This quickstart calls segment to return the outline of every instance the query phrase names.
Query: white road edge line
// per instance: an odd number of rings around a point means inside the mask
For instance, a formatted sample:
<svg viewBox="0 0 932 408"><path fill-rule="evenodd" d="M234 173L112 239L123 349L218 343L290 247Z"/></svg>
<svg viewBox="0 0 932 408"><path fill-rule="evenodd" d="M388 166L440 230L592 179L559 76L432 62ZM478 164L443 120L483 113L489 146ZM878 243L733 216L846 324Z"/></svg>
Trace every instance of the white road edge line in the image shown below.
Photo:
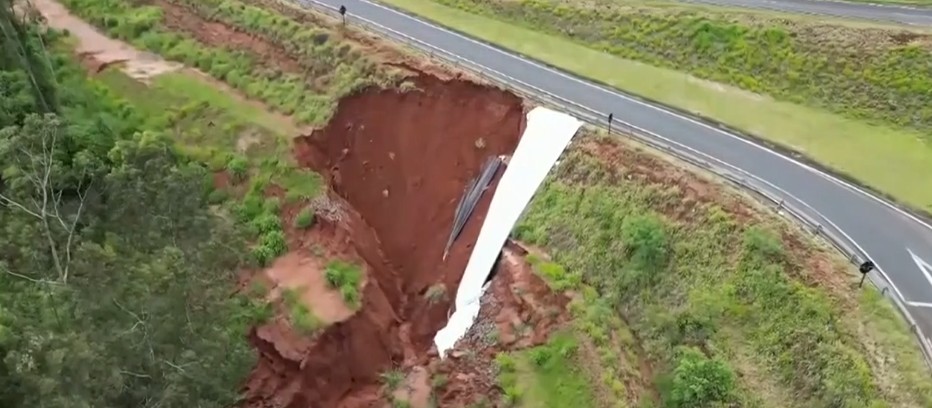
<svg viewBox="0 0 932 408"><path fill-rule="evenodd" d="M906 304L910 306L916 307L927 308L932 308L932 303L922 302L911 302L907 301Z"/></svg>
<svg viewBox="0 0 932 408"><path fill-rule="evenodd" d="M394 9L369 0L357 0L359 1L403 17L413 21L450 34L513 59L526 63L586 86L614 96L689 122L703 127L752 146L810 171L836 184L866 196L932 231L932 225L861 188L799 161L779 153L757 143L694 119L666 109L622 94L583 80L500 49L421 19L400 12ZM324 6L331 8L328 4Z"/></svg>
<svg viewBox="0 0 932 408"><path fill-rule="evenodd" d="M926 261L918 256L910 249L906 247L906 249L913 261L924 275L928 282L932 285L932 266Z"/></svg>
<svg viewBox="0 0 932 408"><path fill-rule="evenodd" d="M636 130L652 136L683 149L694 152L699 155L710 159L722 165L735 169L744 174L748 174L779 192L807 207L816 214L853 244L862 256L867 256L867 252L845 232L826 217L803 201L791 194L767 181L727 163L655 133L616 119L616 120ZM364 0L359 1L390 11L395 14L400 15L462 38L513 58L539 66L534 62L525 60L458 34L411 17L389 8ZM714 130L747 143L749 142L736 136L694 120L627 97L613 92L612 94L637 103ZM360 16L354 17L383 29L413 40L433 49L453 55L450 51L443 50ZM545 92L536 87L475 62L459 57L461 59L490 72L511 80L530 88ZM903 302L908 302L890 277L883 270L879 262L875 261L876 269ZM756 144L750 143L756 147L809 169L814 173L832 177ZM570 77L546 67L540 67L547 70L605 92L611 92L575 78ZM563 101L591 112L600 113L592 109L555 95ZM337 8L316 0L304 0L332 10L337 10ZM903 212L887 203L860 190L856 190L889 206L898 212ZM932 227L927 224L917 219L916 221L932 230ZM846 186L843 182L836 180L836 183ZM911 218L916 219L911 214L903 213Z"/></svg>

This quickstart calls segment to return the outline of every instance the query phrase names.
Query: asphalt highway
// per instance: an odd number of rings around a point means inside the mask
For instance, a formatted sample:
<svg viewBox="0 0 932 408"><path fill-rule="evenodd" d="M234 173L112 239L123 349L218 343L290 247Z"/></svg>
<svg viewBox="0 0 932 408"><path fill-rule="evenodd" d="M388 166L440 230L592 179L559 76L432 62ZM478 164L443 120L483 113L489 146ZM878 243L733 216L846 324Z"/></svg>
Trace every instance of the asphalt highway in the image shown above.
<svg viewBox="0 0 932 408"><path fill-rule="evenodd" d="M882 21L886 21L919 26L932 26L932 8L922 8L906 6L819 0L680 0L684 2L711 4L721 6L774 10L783 12L834 16L839 17Z"/></svg>
<svg viewBox="0 0 932 408"><path fill-rule="evenodd" d="M928 336L932 333L932 226L845 182L739 136L723 131L694 119L636 99L615 90L596 85L493 46L488 45L375 2L364 0L297 0L307 6L329 8L331 13L342 5L346 7L349 15L375 23L480 65L485 70L526 83L579 105L607 114L611 112L616 118L753 174L805 202L829 219L853 239L891 279L908 304L911 312Z"/></svg>

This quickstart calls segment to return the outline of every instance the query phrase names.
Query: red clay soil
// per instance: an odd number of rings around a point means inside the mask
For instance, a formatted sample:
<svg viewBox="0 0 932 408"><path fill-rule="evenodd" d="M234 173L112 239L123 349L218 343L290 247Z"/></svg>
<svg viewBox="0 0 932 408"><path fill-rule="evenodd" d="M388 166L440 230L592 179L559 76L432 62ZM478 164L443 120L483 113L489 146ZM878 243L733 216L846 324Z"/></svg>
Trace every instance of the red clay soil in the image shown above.
<svg viewBox="0 0 932 408"><path fill-rule="evenodd" d="M279 69L284 72L301 73L305 71L298 62L288 56L288 52L282 46L268 42L240 30L234 26L228 26L220 22L203 19L186 5L177 4L169 0L146 0L144 2L160 7L165 14L163 22L169 30L189 33L198 41L209 46L246 51L257 57L257 60L264 61L270 66Z"/></svg>
<svg viewBox="0 0 932 408"><path fill-rule="evenodd" d="M562 294L552 292L543 280L533 272L532 268L524 257L528 252L510 240L504 249L504 255L499 265L499 271L481 300L482 305L478 318L467 334L453 348L446 359L435 358L428 366L428 372L434 377L441 375L448 380L445 384L437 387L433 391L438 407L467 407L482 403L492 403L500 401L502 392L497 382L494 360L497 353L541 345L545 343L550 333L568 320L567 305L570 299Z"/></svg>
<svg viewBox="0 0 932 408"><path fill-rule="evenodd" d="M368 263L368 277L362 293L362 307L353 317L329 326L300 353L280 353L272 342L263 339L255 332L250 336L262 357L246 387L247 407L359 407L380 406L380 374L394 367L411 367L427 363L434 334L445 324L451 303L496 185L489 189L445 261L440 260L457 203L468 179L477 176L486 157L512 153L522 132L525 118L521 99L511 93L461 80L446 81L426 75L414 79L418 89L410 92L370 89L343 99L328 126L296 140L295 154L299 163L327 175L334 199L344 202L346 228L359 255ZM429 287L442 283L449 293L444 300L430 302L425 295Z"/></svg>

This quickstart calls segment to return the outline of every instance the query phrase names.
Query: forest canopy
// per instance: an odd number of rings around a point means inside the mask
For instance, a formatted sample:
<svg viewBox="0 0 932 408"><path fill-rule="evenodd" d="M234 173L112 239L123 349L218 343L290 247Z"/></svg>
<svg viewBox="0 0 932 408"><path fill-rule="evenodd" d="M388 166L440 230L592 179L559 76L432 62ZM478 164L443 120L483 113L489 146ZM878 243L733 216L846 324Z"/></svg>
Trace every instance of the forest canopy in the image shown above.
<svg viewBox="0 0 932 408"><path fill-rule="evenodd" d="M69 58L63 34L47 30L14 13L10 0L0 0L0 253L0 407L221 407L236 402L240 386L255 358L244 336L258 309L235 293L233 274L242 263L244 241L241 234L207 205L211 187L209 170L177 152L163 132L94 81Z"/></svg>

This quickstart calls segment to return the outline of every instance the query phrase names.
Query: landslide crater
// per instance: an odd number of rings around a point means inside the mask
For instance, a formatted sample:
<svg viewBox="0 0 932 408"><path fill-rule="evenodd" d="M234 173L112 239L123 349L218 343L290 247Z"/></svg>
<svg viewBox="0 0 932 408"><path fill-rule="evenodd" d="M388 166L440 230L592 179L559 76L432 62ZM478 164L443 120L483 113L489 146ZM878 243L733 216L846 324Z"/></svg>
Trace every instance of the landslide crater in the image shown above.
<svg viewBox="0 0 932 408"><path fill-rule="evenodd" d="M493 183L446 259L442 260L444 245L451 228L454 212L467 180L477 176L485 159L492 155L512 155L525 125L523 101L511 93L462 80L443 80L426 74L412 79L417 89L408 92L371 88L342 99L328 126L296 139L294 152L299 163L323 174L328 181L331 198L342 203L348 214L340 226L348 231L356 251L368 265L362 305L352 317L325 328L299 352L281 353L274 344L253 334L252 339L260 353L260 362L247 386L247 406L301 407L367 407L378 401L379 375L389 369L423 364L431 347L434 334L445 325L451 304L495 187ZM440 287L445 295L436 296Z"/></svg>

